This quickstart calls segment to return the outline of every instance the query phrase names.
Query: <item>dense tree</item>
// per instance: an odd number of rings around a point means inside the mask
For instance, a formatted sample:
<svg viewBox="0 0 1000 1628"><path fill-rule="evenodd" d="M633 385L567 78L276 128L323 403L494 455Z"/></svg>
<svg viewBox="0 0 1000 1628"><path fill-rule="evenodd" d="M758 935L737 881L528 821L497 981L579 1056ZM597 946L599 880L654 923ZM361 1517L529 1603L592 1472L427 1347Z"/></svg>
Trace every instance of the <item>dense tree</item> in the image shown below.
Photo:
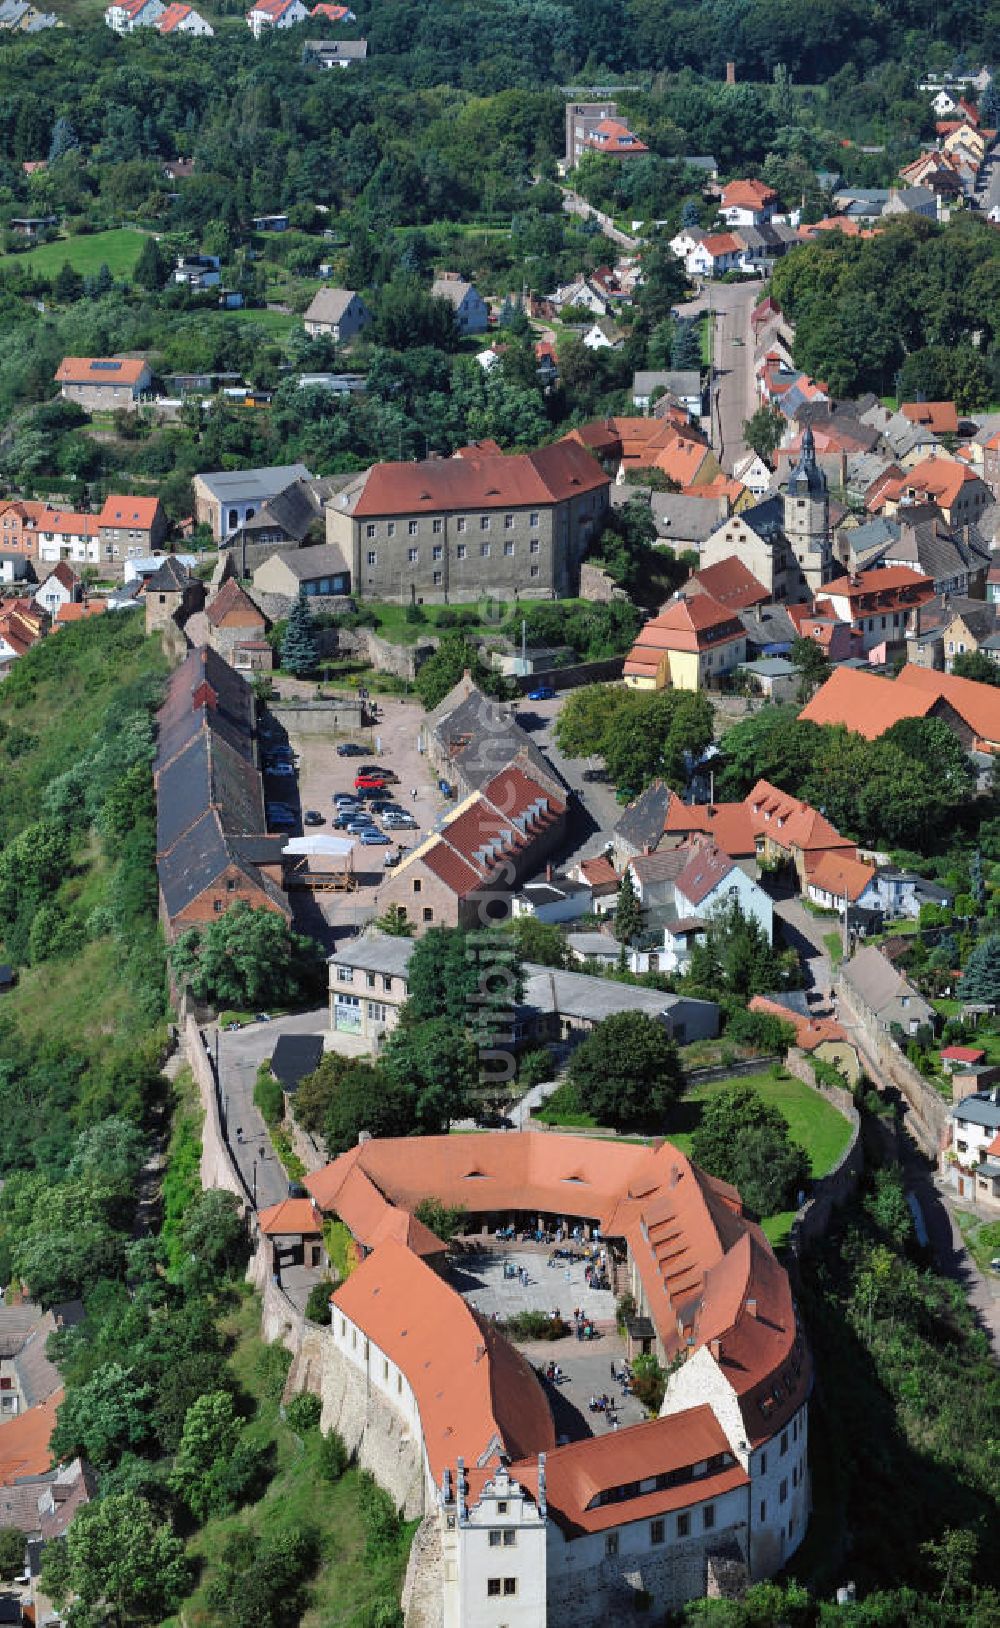
<svg viewBox="0 0 1000 1628"><path fill-rule="evenodd" d="M672 786L683 786L693 765L713 738L714 715L709 699L702 693L670 689L654 693L602 686L591 686L571 692L561 711L555 728L559 746L570 756L602 755L610 776L622 795L635 795L655 777L664 777Z"/></svg>
<svg viewBox="0 0 1000 1628"><path fill-rule="evenodd" d="M11 1581L23 1570L26 1551L26 1537L17 1527L1 1527L0 1532L0 1580Z"/></svg>
<svg viewBox="0 0 1000 1628"><path fill-rule="evenodd" d="M618 891L614 924L615 936L623 946L630 944L638 935L642 922L642 911L635 889L630 868L626 868Z"/></svg>
<svg viewBox="0 0 1000 1628"><path fill-rule="evenodd" d="M124 1450L140 1448L149 1438L151 1427L148 1405L152 1395L151 1386L119 1363L110 1363L98 1369L86 1383L71 1390L60 1406L52 1439L52 1453L57 1458L85 1457L98 1468L108 1468Z"/></svg>
<svg viewBox="0 0 1000 1628"><path fill-rule="evenodd" d="M1000 685L1000 665L980 651L962 653L954 658L951 670L954 675L978 682L996 686Z"/></svg>
<svg viewBox="0 0 1000 1628"><path fill-rule="evenodd" d="M743 424L743 436L746 443L767 463L771 463L778 448L781 444L785 430L785 421L781 413L773 407L761 406Z"/></svg>
<svg viewBox="0 0 1000 1628"><path fill-rule="evenodd" d="M694 945L686 978L691 986L716 994L731 994L747 999L753 995L783 988L796 975L798 964L796 955L784 956L773 948L764 929L754 915L744 914L737 899L733 899L724 906L716 908L709 920L703 938Z"/></svg>
<svg viewBox="0 0 1000 1628"><path fill-rule="evenodd" d="M801 702L807 701L815 689L830 676L830 662L822 649L813 639L800 637L794 640L790 652L790 658L800 675L799 698Z"/></svg>
<svg viewBox="0 0 1000 1628"><path fill-rule="evenodd" d="M175 974L199 998L221 1006L256 1007L268 1002L287 1005L319 991L324 966L316 942L292 931L282 917L274 912L239 902L203 928L189 928L178 937L170 952Z"/></svg>
<svg viewBox="0 0 1000 1628"><path fill-rule="evenodd" d="M235 1194L219 1189L209 1189L196 1195L186 1211L181 1228L181 1244L186 1259L185 1274L191 1285L208 1289L243 1269L249 1252L241 1205Z"/></svg>
<svg viewBox="0 0 1000 1628"><path fill-rule="evenodd" d="M558 925L541 921L533 915L523 915L515 918L511 928L520 958L524 961L557 968L565 968L568 964L568 952L565 936Z"/></svg>
<svg viewBox="0 0 1000 1628"><path fill-rule="evenodd" d="M420 1022L402 1022L388 1037L380 1057L381 1064L398 1088L408 1090L413 1096L412 1116L414 1128L425 1134L446 1132L451 1122L464 1116L478 1073L477 1049L466 1034L447 1018L436 1018Z"/></svg>
<svg viewBox="0 0 1000 1628"><path fill-rule="evenodd" d="M682 1089L682 1072L676 1047L660 1023L640 1013L622 1012L600 1022L574 1052L569 1065L569 1079L584 1111L594 1116L600 1124L618 1128L639 1126L662 1127L665 1117Z"/></svg>
<svg viewBox="0 0 1000 1628"><path fill-rule="evenodd" d="M232 1396L227 1392L208 1392L197 1397L188 1409L170 1480L171 1486L198 1521L204 1521L211 1512L218 1512L222 1500L219 1495L219 1484L230 1464L240 1439L242 1426L235 1412Z"/></svg>
<svg viewBox="0 0 1000 1628"><path fill-rule="evenodd" d="M973 950L964 968L958 989L961 999L967 1002L991 1005L1000 1002L1000 935L992 934L979 942Z"/></svg>
<svg viewBox="0 0 1000 1628"><path fill-rule="evenodd" d="M701 1118L692 1138L692 1158L710 1173L738 1187L745 1206L758 1216L767 1216L794 1203L809 1174L809 1162L805 1151L791 1140L785 1118L750 1087L738 1086L713 1095L704 1105Z"/></svg>
<svg viewBox="0 0 1000 1628"><path fill-rule="evenodd" d="M181 1542L159 1521L147 1500L131 1494L111 1495L84 1505L73 1519L64 1543L47 1544L43 1566L45 1592L61 1604L70 1596L77 1599L72 1616L87 1624L103 1623L115 1628L163 1621L177 1605L188 1587L191 1569Z"/></svg>
<svg viewBox="0 0 1000 1628"><path fill-rule="evenodd" d="M281 647L281 663L283 668L298 678L314 671L318 658L318 643L312 615L306 596L300 593L293 606L287 621Z"/></svg>

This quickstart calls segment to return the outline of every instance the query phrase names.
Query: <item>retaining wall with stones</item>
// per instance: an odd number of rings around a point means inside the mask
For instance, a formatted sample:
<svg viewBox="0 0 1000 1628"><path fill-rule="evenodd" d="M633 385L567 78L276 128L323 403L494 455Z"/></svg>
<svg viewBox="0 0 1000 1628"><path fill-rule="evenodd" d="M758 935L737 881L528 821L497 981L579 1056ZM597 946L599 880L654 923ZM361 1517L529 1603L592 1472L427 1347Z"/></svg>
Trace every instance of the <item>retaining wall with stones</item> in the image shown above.
<svg viewBox="0 0 1000 1628"><path fill-rule="evenodd" d="M844 1204L855 1192L864 1166L864 1155L860 1116L848 1089L817 1082L807 1055L793 1047L786 1058L787 1070L829 1100L850 1123L852 1132L848 1145L837 1164L825 1175L814 1182L810 1196L797 1213L791 1229L790 1247L794 1257L799 1257L826 1232L835 1210Z"/></svg>
<svg viewBox="0 0 1000 1628"><path fill-rule="evenodd" d="M936 1162L949 1133L949 1104L909 1061L889 1034L875 1026L869 1017L852 1003L851 992L841 977L837 982L841 1018L850 1029L867 1071L881 1090L890 1085L900 1092L906 1103L906 1129L925 1155Z"/></svg>
<svg viewBox="0 0 1000 1628"><path fill-rule="evenodd" d="M219 1188L235 1193L248 1208L250 1197L223 1135L213 1067L201 1031L193 1014L182 1011L180 1028L187 1060L197 1083L204 1116L202 1128L201 1184L203 1189Z"/></svg>
<svg viewBox="0 0 1000 1628"><path fill-rule="evenodd" d="M361 1468L367 1470L392 1497L406 1519L422 1518L427 1512L425 1505L426 1482L421 1442L415 1440L405 1419L391 1410L374 1389L367 1386L364 1373L341 1354L328 1331L323 1344L320 1394L322 1399L321 1429L336 1429Z"/></svg>
<svg viewBox="0 0 1000 1628"><path fill-rule="evenodd" d="M268 712L290 735L314 737L353 734L368 726L369 716L364 706L352 699L332 697L316 700L272 700L268 702Z"/></svg>

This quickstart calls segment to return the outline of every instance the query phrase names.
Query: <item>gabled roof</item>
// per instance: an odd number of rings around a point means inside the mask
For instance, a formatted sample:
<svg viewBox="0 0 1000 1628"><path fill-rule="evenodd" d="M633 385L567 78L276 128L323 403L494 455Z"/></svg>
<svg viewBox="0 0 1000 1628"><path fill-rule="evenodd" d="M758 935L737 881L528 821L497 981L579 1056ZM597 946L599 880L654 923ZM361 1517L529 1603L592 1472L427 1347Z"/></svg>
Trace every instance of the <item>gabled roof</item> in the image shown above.
<svg viewBox="0 0 1000 1628"><path fill-rule="evenodd" d="M236 612L250 617L262 628L267 625L267 619L254 602L234 578L228 578L207 608L206 614L211 625L217 627L222 626L228 616Z"/></svg>
<svg viewBox="0 0 1000 1628"><path fill-rule="evenodd" d="M582 446L565 440L522 455L465 457L376 465L359 481L351 511L357 517L428 513L463 509L476 510L548 505L609 487L609 478ZM349 507L346 493L330 506Z"/></svg>
<svg viewBox="0 0 1000 1628"><path fill-rule="evenodd" d="M978 741L992 749L1000 744L1000 689L992 685L907 664L898 676L896 684L929 700L930 707L935 708L938 702L944 702L972 729Z"/></svg>
<svg viewBox="0 0 1000 1628"><path fill-rule="evenodd" d="M824 851L809 869L808 876L809 884L836 897L845 898L852 903L856 902L875 878L877 867L842 853Z"/></svg>
<svg viewBox="0 0 1000 1628"><path fill-rule="evenodd" d="M860 669L842 666L835 669L798 715L799 719L821 725L842 725L870 740L878 738L901 719L925 716L933 705L933 696L921 694L909 687Z"/></svg>
<svg viewBox="0 0 1000 1628"><path fill-rule="evenodd" d="M624 671L627 675L649 665L656 666L662 651L698 652L745 637L743 626L735 612L720 605L707 592L671 601L657 617L644 624L626 660Z"/></svg>
<svg viewBox="0 0 1000 1628"><path fill-rule="evenodd" d="M768 836L781 847L798 849L804 852L829 848L847 848L854 854L854 844L842 836L825 816L805 802L782 791L761 778L745 799L756 834Z"/></svg>
<svg viewBox="0 0 1000 1628"><path fill-rule="evenodd" d="M957 434L959 426L958 414L954 401L936 402L902 402L899 411L912 422L929 427L936 434L948 433Z"/></svg>
<svg viewBox="0 0 1000 1628"><path fill-rule="evenodd" d="M665 820L665 834L679 836L705 832L717 847L734 858L745 858L756 853L756 846L753 822L746 802L686 805L679 797L672 794Z"/></svg>
<svg viewBox="0 0 1000 1628"><path fill-rule="evenodd" d="M162 561L155 573L146 580L145 589L146 593L180 592L183 593L194 580L188 569L174 556L167 555Z"/></svg>
<svg viewBox="0 0 1000 1628"><path fill-rule="evenodd" d="M329 287L324 287L317 292L304 314L304 321L311 321L335 324L339 323L353 301L357 296L354 290Z"/></svg>
<svg viewBox="0 0 1000 1628"><path fill-rule="evenodd" d="M91 384L105 386L122 384L137 385L148 370L148 363L140 358L120 357L100 358L65 357L54 375L56 383Z"/></svg>
<svg viewBox="0 0 1000 1628"><path fill-rule="evenodd" d="M777 194L774 189L757 179L739 179L729 183L722 189L721 204L724 209L734 207L758 210L770 203L777 201Z"/></svg>
<svg viewBox="0 0 1000 1628"><path fill-rule="evenodd" d="M737 861L714 845L698 844L689 858L686 866L676 881L676 890L697 909L725 880L735 867Z"/></svg>
<svg viewBox="0 0 1000 1628"><path fill-rule="evenodd" d="M701 568L694 573L685 588L686 594L690 594L690 583L696 583L711 598L722 607L736 611L744 610L770 600L770 593L735 555L714 564Z"/></svg>
<svg viewBox="0 0 1000 1628"><path fill-rule="evenodd" d="M311 1198L288 1198L259 1212L258 1220L261 1232L266 1236L306 1236L321 1233L323 1216Z"/></svg>
<svg viewBox="0 0 1000 1628"><path fill-rule="evenodd" d="M97 523L103 527L149 530L153 527L161 511L158 498L113 494L106 498ZM190 6L182 9L190 11Z"/></svg>
<svg viewBox="0 0 1000 1628"><path fill-rule="evenodd" d="M271 1060L271 1071L286 1091L294 1091L302 1079L316 1070L322 1060L324 1048L322 1034L286 1034L279 1035Z"/></svg>

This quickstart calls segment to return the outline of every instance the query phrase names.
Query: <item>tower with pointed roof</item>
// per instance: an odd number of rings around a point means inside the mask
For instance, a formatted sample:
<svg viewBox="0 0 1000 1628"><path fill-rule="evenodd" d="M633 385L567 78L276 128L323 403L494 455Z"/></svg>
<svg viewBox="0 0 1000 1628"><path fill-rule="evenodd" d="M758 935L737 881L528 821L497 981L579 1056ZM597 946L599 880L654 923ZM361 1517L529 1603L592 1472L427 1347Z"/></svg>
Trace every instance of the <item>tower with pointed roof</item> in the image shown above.
<svg viewBox="0 0 1000 1628"><path fill-rule="evenodd" d="M810 592L815 593L832 575L832 560L829 524L829 498L827 478L816 459L815 443L811 426L807 425L802 436L799 458L789 477L784 497L784 534L799 565Z"/></svg>

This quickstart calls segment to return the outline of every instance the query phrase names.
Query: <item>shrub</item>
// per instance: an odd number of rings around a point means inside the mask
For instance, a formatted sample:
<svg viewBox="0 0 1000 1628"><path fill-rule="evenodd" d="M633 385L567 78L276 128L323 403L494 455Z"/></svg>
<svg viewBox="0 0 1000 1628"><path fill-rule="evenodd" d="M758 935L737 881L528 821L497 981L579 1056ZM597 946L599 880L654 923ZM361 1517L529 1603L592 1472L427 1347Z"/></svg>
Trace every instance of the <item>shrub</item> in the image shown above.
<svg viewBox="0 0 1000 1628"><path fill-rule="evenodd" d="M23 1570L26 1550L26 1540L24 1535L18 1528L1 1528L0 1533L0 1578L8 1582Z"/></svg>
<svg viewBox="0 0 1000 1628"><path fill-rule="evenodd" d="M516 1339L539 1339L552 1341L564 1338L569 1332L568 1325L561 1316L550 1315L541 1311L523 1310L515 1314L503 1324L506 1333Z"/></svg>
<svg viewBox="0 0 1000 1628"><path fill-rule="evenodd" d="M667 1377L655 1355L638 1355L633 1361L632 1367L633 1377L633 1392L642 1404L652 1414L658 1414L663 1401Z"/></svg>
<svg viewBox="0 0 1000 1628"><path fill-rule="evenodd" d="M311 1290L307 1299L305 1310L305 1315L308 1320L322 1326L328 1325L330 1321L330 1312L329 1301L334 1285L330 1279L325 1278L322 1282L315 1284Z"/></svg>
<svg viewBox="0 0 1000 1628"><path fill-rule="evenodd" d="M280 1123L284 1115L284 1098L282 1086L272 1073L269 1062L265 1061L259 1065L255 1082L253 1100L268 1125L272 1127Z"/></svg>
<svg viewBox="0 0 1000 1628"><path fill-rule="evenodd" d="M289 1402L285 1411L285 1416L288 1426L299 1435L303 1435L318 1427L322 1411L322 1400L315 1394L305 1392L295 1395Z"/></svg>
<svg viewBox="0 0 1000 1628"><path fill-rule="evenodd" d="M399 1541L401 1533L401 1523L400 1516L392 1499L374 1480L366 1471L359 1476L358 1500L366 1537L366 1558L370 1564L379 1561L391 1555Z"/></svg>
<svg viewBox="0 0 1000 1628"><path fill-rule="evenodd" d="M257 1359L257 1374L263 1393L271 1400L280 1400L292 1361L292 1354L278 1342L263 1347Z"/></svg>
<svg viewBox="0 0 1000 1628"><path fill-rule="evenodd" d="M331 1484L337 1482L348 1467L350 1456L342 1438L336 1430L331 1430L321 1437L318 1459L318 1469L323 1480Z"/></svg>

